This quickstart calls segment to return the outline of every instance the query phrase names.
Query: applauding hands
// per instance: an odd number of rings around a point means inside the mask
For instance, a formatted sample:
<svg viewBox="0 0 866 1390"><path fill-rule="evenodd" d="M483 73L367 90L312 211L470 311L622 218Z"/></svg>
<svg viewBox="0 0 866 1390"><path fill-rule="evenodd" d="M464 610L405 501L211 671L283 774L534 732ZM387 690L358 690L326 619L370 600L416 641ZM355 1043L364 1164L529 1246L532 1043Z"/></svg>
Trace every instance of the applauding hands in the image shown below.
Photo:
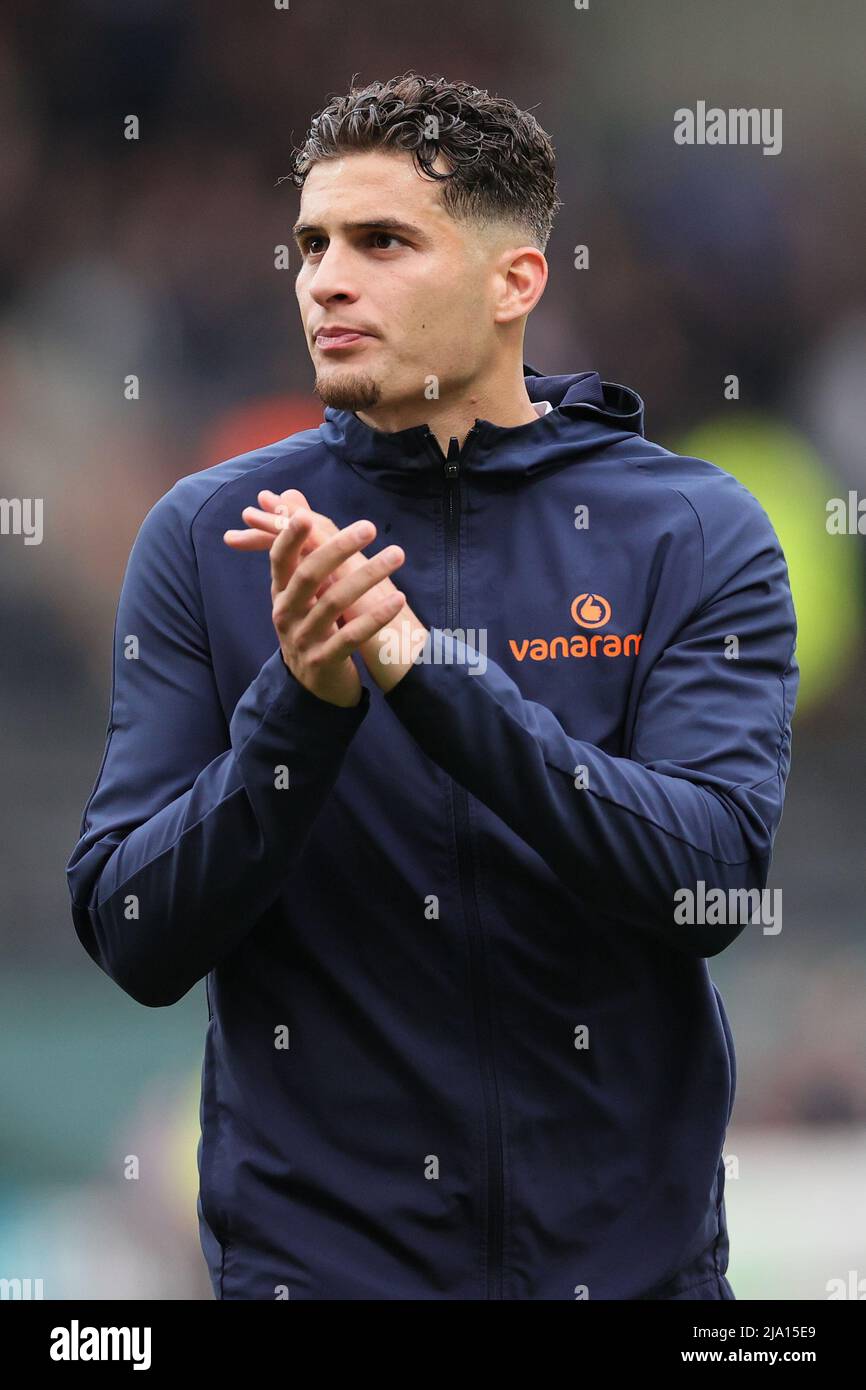
<svg viewBox="0 0 866 1390"><path fill-rule="evenodd" d="M376 537L376 526L369 520L358 521L340 530L331 519L312 510L301 492L293 488L280 495L263 489L258 495L259 507L247 506L241 514L249 529L225 531L224 542L237 551L270 549L272 614L284 662L299 682L321 699L347 708L360 702L362 681L351 655L358 649L381 688L389 689L408 671L408 665L384 665L378 660L383 628L400 616L419 641L426 632L389 576L405 562L405 552L394 544L367 560L359 552Z"/></svg>

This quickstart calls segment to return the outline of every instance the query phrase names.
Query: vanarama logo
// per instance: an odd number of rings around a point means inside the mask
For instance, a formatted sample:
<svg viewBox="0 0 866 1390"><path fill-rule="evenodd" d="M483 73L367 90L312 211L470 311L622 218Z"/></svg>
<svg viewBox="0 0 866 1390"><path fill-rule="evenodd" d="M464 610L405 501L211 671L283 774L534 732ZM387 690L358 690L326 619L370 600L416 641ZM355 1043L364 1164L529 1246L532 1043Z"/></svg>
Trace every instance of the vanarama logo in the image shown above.
<svg viewBox="0 0 866 1390"><path fill-rule="evenodd" d="M643 633L631 633L621 636L617 634L593 631L591 636L578 632L563 636L508 639L512 654L520 662L527 658L534 661L554 660L560 657L613 657L638 655ZM584 592L576 596L570 606L571 617L578 626L590 630L602 628L611 620L611 603L599 593Z"/></svg>
<svg viewBox="0 0 866 1390"><path fill-rule="evenodd" d="M571 607L571 614L576 624L589 629L597 629L609 622L611 615L611 604L600 595L584 593L577 596L573 601Z"/></svg>

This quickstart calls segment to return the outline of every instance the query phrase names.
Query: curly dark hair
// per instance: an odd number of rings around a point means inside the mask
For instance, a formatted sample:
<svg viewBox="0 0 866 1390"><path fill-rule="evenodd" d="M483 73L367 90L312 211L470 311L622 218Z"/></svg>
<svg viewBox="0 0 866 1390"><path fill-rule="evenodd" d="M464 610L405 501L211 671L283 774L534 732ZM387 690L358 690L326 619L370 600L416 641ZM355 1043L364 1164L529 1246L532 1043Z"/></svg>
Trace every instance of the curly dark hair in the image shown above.
<svg viewBox="0 0 866 1390"><path fill-rule="evenodd" d="M442 203L455 218L513 222L526 230L535 246L545 251L556 211L562 206L556 194L555 156L551 140L533 116L508 100L464 82L450 82L441 77L426 77L411 71L384 82L376 81L333 98L313 119L303 145L293 149L293 168L288 178L300 189L313 164L342 154L381 148L410 153L419 172L442 183ZM436 171L433 166L440 152L447 160L448 172Z"/></svg>

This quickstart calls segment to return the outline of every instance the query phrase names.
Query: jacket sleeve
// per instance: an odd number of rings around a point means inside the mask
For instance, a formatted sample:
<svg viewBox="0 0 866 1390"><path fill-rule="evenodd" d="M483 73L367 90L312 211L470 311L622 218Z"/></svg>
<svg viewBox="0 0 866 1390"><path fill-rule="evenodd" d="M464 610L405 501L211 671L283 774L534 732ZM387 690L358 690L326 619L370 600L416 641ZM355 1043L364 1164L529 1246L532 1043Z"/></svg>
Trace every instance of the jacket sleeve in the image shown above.
<svg viewBox="0 0 866 1390"><path fill-rule="evenodd" d="M586 741L569 736L549 708L525 697L504 669L487 657L486 665L455 635L449 639L451 664L432 664L431 653L446 650L443 629L431 629L419 659L384 699L427 755L491 810L543 858L562 883L597 912L650 931L687 955L712 956L731 944L747 921L684 923L682 889L699 896L713 889L764 889L780 817L790 756L790 721L799 675L794 653L796 625L784 558L770 523L749 493L751 506L736 536L718 537L711 564L705 564L695 609L654 663L642 686L626 756L615 756ZM738 659L726 658L731 634L740 642Z"/></svg>
<svg viewBox="0 0 866 1390"><path fill-rule="evenodd" d="M228 723L219 700L203 618L192 541L178 501L179 483L147 514L131 551L116 614L109 720L102 763L82 817L78 842L66 867L76 933L90 955L127 993L146 1006L175 1003L243 939L275 898L297 864L309 830L338 775L346 749L368 710L371 695L365 686L358 706L345 709L319 699L294 678L277 647L239 700Z"/></svg>

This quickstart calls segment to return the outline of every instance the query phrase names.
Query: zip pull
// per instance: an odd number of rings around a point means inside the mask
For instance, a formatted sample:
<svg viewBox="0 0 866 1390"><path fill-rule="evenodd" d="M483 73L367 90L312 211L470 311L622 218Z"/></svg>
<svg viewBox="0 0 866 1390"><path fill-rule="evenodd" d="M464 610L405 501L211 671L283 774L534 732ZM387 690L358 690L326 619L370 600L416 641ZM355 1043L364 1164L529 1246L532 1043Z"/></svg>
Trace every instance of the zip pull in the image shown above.
<svg viewBox="0 0 866 1390"><path fill-rule="evenodd" d="M460 451L459 441L457 437L451 436L449 440L448 451L445 464L446 478L452 478L457 477L459 473Z"/></svg>

